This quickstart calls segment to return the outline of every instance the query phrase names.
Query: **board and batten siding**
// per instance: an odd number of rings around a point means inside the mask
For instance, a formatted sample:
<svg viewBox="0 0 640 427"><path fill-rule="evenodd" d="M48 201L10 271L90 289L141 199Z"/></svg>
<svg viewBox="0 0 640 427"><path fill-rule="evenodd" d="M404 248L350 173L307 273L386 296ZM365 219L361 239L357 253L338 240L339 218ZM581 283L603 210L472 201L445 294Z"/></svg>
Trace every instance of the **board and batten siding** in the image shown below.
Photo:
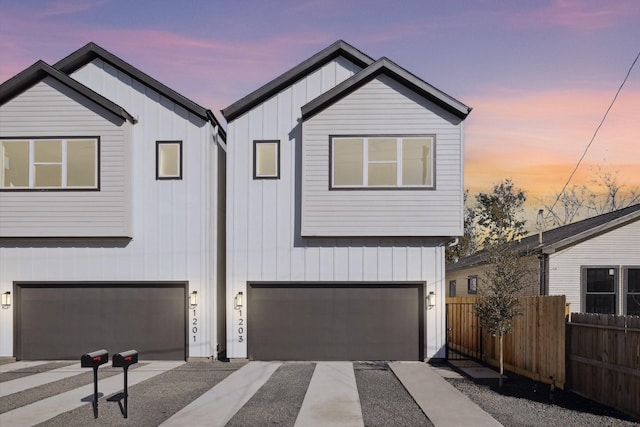
<svg viewBox="0 0 640 427"><path fill-rule="evenodd" d="M571 312L583 312L582 301L581 266L611 266L619 268L621 266L640 266L640 219L623 226L577 244L558 251L549 255L549 295L566 295L566 300L570 305ZM620 284L618 291L618 313L623 313L621 293L623 290Z"/></svg>
<svg viewBox="0 0 640 427"><path fill-rule="evenodd" d="M381 75L304 122L302 142L302 236L453 236L462 234L462 178L462 121L458 119L389 77ZM331 135L433 135L435 139L435 189L356 190L330 190L330 158L329 139Z"/></svg>
<svg viewBox="0 0 640 427"><path fill-rule="evenodd" d="M131 141L131 124L92 103L53 78L48 77L0 107L0 137L20 138L39 137L98 137L100 146L99 161L99 191L0 191L0 237L131 237L130 167L128 163Z"/></svg>
<svg viewBox="0 0 640 427"><path fill-rule="evenodd" d="M227 356L234 358L247 358L246 326L247 306L243 311L234 309L234 298L239 291L246 295L248 281L264 282L285 281L305 282L384 281L426 281L426 293L433 290L439 298L435 308L425 312L425 357L444 357L444 291L444 243L438 240L430 241L371 237L347 239L303 239L300 234L299 188L295 181L301 179L300 161L302 148L301 107L357 72L359 68L343 58L338 57L232 121L228 126L227 241ZM280 179L253 180L253 140L279 140L281 153Z"/></svg>
<svg viewBox="0 0 640 427"><path fill-rule="evenodd" d="M121 106L138 119L129 136L131 175L132 240L123 247L86 241L74 246L52 243L45 248L40 245L16 247L0 246L0 287L11 290L13 281L55 281L78 282L95 281L124 282L188 281L189 292L197 290L199 303L195 310L189 310L187 338L189 357L210 357L223 350L225 343L224 332L215 334L225 323L217 318L215 309L220 289L224 292L224 264L224 229L218 221L224 217L224 186L224 149L216 141L213 126L131 77L97 59L75 72L72 77ZM183 140L183 180L156 180L156 140ZM8 315L2 318L0 345L0 355L12 355L12 319Z"/></svg>

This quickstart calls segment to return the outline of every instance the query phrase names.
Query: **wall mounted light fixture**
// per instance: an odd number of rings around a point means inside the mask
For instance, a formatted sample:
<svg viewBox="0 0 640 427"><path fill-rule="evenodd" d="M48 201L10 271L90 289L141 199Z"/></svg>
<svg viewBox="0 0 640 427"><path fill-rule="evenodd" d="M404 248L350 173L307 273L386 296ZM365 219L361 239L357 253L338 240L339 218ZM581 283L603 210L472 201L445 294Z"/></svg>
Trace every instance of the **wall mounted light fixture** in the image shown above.
<svg viewBox="0 0 640 427"><path fill-rule="evenodd" d="M11 294L9 290L1 295L1 306L3 309L7 309L10 308L11 304Z"/></svg>
<svg viewBox="0 0 640 427"><path fill-rule="evenodd" d="M426 301L427 308L429 309L433 308L436 304L436 296L435 292L431 291L430 291L427 296Z"/></svg>
<svg viewBox="0 0 640 427"><path fill-rule="evenodd" d="M234 299L234 307L236 310L240 310L243 306L243 292L238 292Z"/></svg>
<svg viewBox="0 0 640 427"><path fill-rule="evenodd" d="M193 308L197 307L198 303L198 300L197 291L192 291L190 294L189 299L189 303L191 308Z"/></svg>

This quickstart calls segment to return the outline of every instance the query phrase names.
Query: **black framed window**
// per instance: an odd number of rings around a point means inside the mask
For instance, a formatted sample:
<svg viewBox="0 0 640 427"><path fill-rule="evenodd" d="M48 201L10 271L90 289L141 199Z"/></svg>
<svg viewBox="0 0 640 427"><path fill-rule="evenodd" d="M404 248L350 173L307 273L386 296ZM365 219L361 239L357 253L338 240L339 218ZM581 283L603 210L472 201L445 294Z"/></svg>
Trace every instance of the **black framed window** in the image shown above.
<svg viewBox="0 0 640 427"><path fill-rule="evenodd" d="M582 272L582 276L585 307L584 311L588 313L611 314L617 314L616 306L617 298L617 294L618 272L616 267L612 266L604 266L602 267L583 267Z"/></svg>
<svg viewBox="0 0 640 427"><path fill-rule="evenodd" d="M635 315L640 316L640 266L638 267L625 267L624 273L625 283L624 290L625 288L625 315Z"/></svg>
<svg viewBox="0 0 640 427"><path fill-rule="evenodd" d="M181 180L183 175L182 160L182 141L156 141L156 180Z"/></svg>
<svg viewBox="0 0 640 427"><path fill-rule="evenodd" d="M253 179L280 179L280 140L254 140L253 173Z"/></svg>
<svg viewBox="0 0 640 427"><path fill-rule="evenodd" d="M468 288L467 290L468 294L477 294L477 290L478 280L477 276L471 276L467 278L467 282Z"/></svg>
<svg viewBox="0 0 640 427"><path fill-rule="evenodd" d="M456 295L456 280L450 280L449 283L449 296L451 297L455 297Z"/></svg>

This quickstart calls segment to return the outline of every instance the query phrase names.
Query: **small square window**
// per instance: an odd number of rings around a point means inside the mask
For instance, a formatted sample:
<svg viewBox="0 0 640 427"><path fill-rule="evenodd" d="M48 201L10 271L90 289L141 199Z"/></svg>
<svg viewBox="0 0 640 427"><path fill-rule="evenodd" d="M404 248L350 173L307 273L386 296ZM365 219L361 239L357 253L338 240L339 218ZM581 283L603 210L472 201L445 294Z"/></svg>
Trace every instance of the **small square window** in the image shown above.
<svg viewBox="0 0 640 427"><path fill-rule="evenodd" d="M280 140L270 140L268 141L254 141L254 179L279 179L280 175Z"/></svg>
<svg viewBox="0 0 640 427"><path fill-rule="evenodd" d="M160 180L165 179L182 180L182 141L157 141L156 146L156 179Z"/></svg>

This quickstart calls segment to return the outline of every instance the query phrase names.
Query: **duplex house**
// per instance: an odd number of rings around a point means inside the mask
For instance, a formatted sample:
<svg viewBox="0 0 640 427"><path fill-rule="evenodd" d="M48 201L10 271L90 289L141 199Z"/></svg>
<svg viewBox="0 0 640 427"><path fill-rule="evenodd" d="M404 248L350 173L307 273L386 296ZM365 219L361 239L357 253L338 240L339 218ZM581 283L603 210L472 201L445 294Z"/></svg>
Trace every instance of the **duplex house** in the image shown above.
<svg viewBox="0 0 640 427"><path fill-rule="evenodd" d="M640 315L640 203L604 214L529 236L513 244L515 250L523 255L523 262L528 262L537 275L536 286L527 292L534 295L565 295L572 312L581 312L626 315ZM483 274L488 267L482 252L462 259L457 263L447 264L448 296L461 296L474 295L483 285Z"/></svg>
<svg viewBox="0 0 640 427"><path fill-rule="evenodd" d="M445 357L445 246L463 232L463 123L471 109L386 58L375 60L343 41L338 41L221 111L228 122L227 227L227 355L231 358L294 360L416 360Z"/></svg>
<svg viewBox="0 0 640 427"><path fill-rule="evenodd" d="M225 342L224 318L216 319L216 304L224 304L224 229L225 133L212 113L91 42L53 66L39 61L0 86L0 289L3 305L0 314L0 355L28 359L76 359L85 352L105 348L111 353L136 348L143 359L179 359L216 356Z"/></svg>

